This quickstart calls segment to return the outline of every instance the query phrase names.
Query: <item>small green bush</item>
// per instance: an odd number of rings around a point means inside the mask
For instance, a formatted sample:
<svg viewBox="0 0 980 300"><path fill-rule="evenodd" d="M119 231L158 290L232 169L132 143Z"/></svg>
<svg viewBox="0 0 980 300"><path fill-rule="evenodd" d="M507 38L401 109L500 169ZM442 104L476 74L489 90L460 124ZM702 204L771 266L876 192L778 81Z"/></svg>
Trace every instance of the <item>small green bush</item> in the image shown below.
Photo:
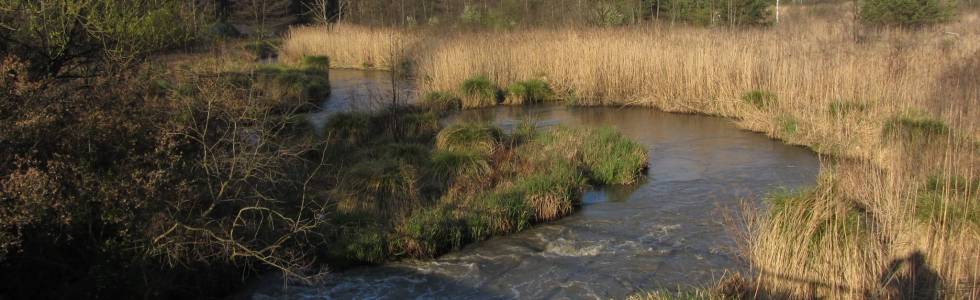
<svg viewBox="0 0 980 300"><path fill-rule="evenodd" d="M762 109L770 107L776 103L777 97L774 93L766 91L760 90L754 90L742 95L742 101L759 109Z"/></svg>
<svg viewBox="0 0 980 300"><path fill-rule="evenodd" d="M911 139L932 138L948 134L950 130L948 126L941 120L933 118L922 112L912 111L897 115L889 119L885 124L883 130L883 134L887 137L899 137L907 139Z"/></svg>
<svg viewBox="0 0 980 300"><path fill-rule="evenodd" d="M648 162L648 155L646 149L641 145L624 136L611 127L604 127L595 130L586 135L586 139L582 145L581 153L583 162L591 179L599 184L630 184L636 182L640 177Z"/></svg>
<svg viewBox="0 0 980 300"><path fill-rule="evenodd" d="M451 93L445 92L440 92L430 92L425 95L421 101L421 106L434 111L450 111L462 109L463 104L461 99Z"/></svg>
<svg viewBox="0 0 980 300"><path fill-rule="evenodd" d="M618 3L606 3L600 2L592 11L591 21L594 25L607 27L614 26L621 26L629 23L635 21L632 14L627 14L622 6L616 5Z"/></svg>
<svg viewBox="0 0 980 300"><path fill-rule="evenodd" d="M493 106L499 103L501 93L499 90L487 76L479 75L466 80L461 84L461 88L463 95L463 101L462 106L465 108L469 108Z"/></svg>
<svg viewBox="0 0 980 300"><path fill-rule="evenodd" d="M526 104L543 102L548 101L554 98L554 93L546 81L538 79L533 79L514 83L507 87L507 95L505 99L505 104Z"/></svg>
<svg viewBox="0 0 980 300"><path fill-rule="evenodd" d="M859 17L862 22L869 25L908 27L915 28L944 22L950 19L954 11L951 5L944 3L939 0L865 0L860 3Z"/></svg>
<svg viewBox="0 0 980 300"><path fill-rule="evenodd" d="M436 137L436 147L441 150L458 151L467 151L484 155L488 155L496 149L504 136L503 132L498 128L492 125L483 123L464 123L450 126L439 132Z"/></svg>

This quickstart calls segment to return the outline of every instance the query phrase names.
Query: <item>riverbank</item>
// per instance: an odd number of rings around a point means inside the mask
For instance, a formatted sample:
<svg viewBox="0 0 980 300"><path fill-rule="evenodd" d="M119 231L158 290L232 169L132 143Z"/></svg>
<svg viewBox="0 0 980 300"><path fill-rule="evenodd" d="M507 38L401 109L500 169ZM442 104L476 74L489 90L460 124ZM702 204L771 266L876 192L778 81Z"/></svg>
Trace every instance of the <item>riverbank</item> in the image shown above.
<svg viewBox="0 0 980 300"><path fill-rule="evenodd" d="M931 289L937 294L952 298L969 295L980 260L975 254L980 243L976 216L953 212L977 210L978 112L980 89L975 80L980 74L980 35L977 15L969 14L950 24L917 31L890 29L868 30L836 25L830 20L801 15L800 21L768 29L733 30L693 28L558 29L521 32L469 32L449 35L388 32L395 39L376 39L352 44L351 32L372 32L368 29L336 31L350 26L296 29L284 43L285 57L300 53L332 56L331 50L317 51L318 42L365 47L364 43L387 45L394 51L376 55L410 58L421 90L460 99L460 106L473 107L498 104L514 83L541 80L556 94L552 100L581 105L631 105L652 107L663 110L725 116L734 119L739 126L829 155L821 181L813 189L797 194L771 196L769 210L745 213L743 250L753 269L746 284L773 295L851 297L901 295L918 283L910 270L929 270L943 287Z"/></svg>

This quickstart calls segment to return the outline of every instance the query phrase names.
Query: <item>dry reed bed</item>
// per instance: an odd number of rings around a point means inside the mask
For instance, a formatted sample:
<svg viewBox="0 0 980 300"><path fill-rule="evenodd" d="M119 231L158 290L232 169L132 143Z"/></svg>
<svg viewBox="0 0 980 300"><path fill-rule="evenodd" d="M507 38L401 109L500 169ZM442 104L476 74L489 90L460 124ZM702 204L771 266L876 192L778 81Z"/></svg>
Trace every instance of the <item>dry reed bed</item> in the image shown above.
<svg viewBox="0 0 980 300"><path fill-rule="evenodd" d="M297 63L305 56L320 55L330 57L332 68L370 68L388 70L409 55L406 51L422 40L420 35L387 28L368 28L342 24L325 27L303 27L291 29L280 50L282 61L289 63Z"/></svg>
<svg viewBox="0 0 980 300"><path fill-rule="evenodd" d="M952 217L960 211L978 207L977 193L959 192L957 186L943 184L935 192L940 200L939 219L922 219L917 212L928 178L963 178L968 182L980 182L978 171L980 79L980 18L969 13L953 23L917 32L897 30L857 30L835 21L816 18L771 29L730 30L680 27L654 27L607 29L567 29L440 34L360 28L349 26L294 29L284 46L285 56L326 55L341 65L354 65L403 52L417 64L418 85L422 91L458 91L461 82L476 75L485 75L499 85L535 78L545 79L566 101L584 105L646 105L667 111L702 113L733 118L740 127L765 133L790 143L806 145L819 152L856 160L827 160L817 187L777 213L771 211L745 215L745 253L757 277L750 290L802 298L825 296L836 298L907 297L909 284L951 298L980 298L980 233L975 219ZM903 140L883 133L898 115L914 110L937 117L951 128L951 132ZM742 100L752 89L776 94L776 101L758 107ZM912 266L934 273L941 286L910 279ZM851 103L850 111L841 113L841 103Z"/></svg>

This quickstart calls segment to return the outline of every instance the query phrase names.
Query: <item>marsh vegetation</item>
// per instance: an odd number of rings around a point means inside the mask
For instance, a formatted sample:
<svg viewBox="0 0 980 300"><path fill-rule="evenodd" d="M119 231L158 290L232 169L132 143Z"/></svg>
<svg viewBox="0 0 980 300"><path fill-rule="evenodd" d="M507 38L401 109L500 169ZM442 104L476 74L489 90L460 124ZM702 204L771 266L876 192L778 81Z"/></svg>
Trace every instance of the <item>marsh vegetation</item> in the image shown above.
<svg viewBox="0 0 980 300"><path fill-rule="evenodd" d="M649 158L647 149L611 128L540 127L530 122L506 129L483 123L442 124L439 119L455 110L548 103L581 106L630 106L731 118L736 125L826 155L820 180L811 189L772 193L763 208L747 207L732 225L751 270L694 293L692 297L886 298L919 297L976 298L980 235L977 163L980 147L980 19L975 2L879 0L794 4L774 8L768 1L502 1L453 2L449 1L66 1L54 3L12 0L0 4L0 253L0 298L128 298L221 297L240 288L238 279L273 270L308 284L332 268L397 259L434 257L473 242L518 231L574 213L587 187L631 184L640 180ZM318 133L301 114L315 111L330 93L329 68L385 69L416 83L419 105L334 115Z"/></svg>

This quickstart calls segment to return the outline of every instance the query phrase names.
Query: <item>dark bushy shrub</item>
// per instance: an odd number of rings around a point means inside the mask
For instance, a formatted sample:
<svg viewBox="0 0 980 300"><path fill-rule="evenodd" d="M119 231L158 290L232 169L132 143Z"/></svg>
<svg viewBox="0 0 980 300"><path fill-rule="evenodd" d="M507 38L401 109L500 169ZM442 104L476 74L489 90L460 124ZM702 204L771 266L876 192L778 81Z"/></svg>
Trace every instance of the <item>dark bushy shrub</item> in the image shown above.
<svg viewBox="0 0 980 300"><path fill-rule="evenodd" d="M864 0L860 5L859 17L861 21L868 25L909 27L914 28L940 23L948 20L951 16L953 11L950 5L942 2L941 0Z"/></svg>
<svg viewBox="0 0 980 300"><path fill-rule="evenodd" d="M739 26L768 25L772 23L770 5L774 2L763 0L738 0L732 1L710 0L657 0L652 4L655 12L655 18L671 22L679 22L699 25L718 26Z"/></svg>

